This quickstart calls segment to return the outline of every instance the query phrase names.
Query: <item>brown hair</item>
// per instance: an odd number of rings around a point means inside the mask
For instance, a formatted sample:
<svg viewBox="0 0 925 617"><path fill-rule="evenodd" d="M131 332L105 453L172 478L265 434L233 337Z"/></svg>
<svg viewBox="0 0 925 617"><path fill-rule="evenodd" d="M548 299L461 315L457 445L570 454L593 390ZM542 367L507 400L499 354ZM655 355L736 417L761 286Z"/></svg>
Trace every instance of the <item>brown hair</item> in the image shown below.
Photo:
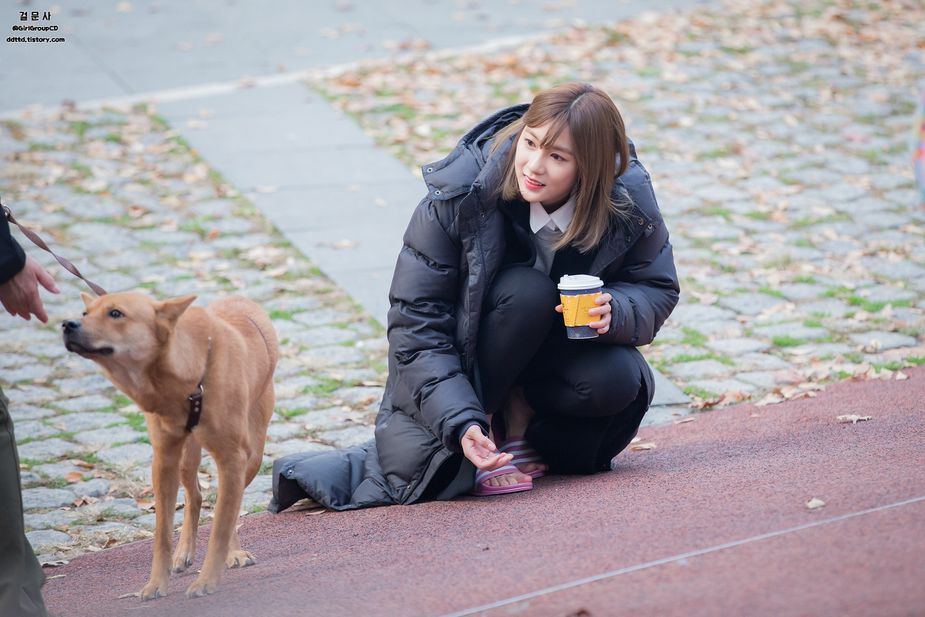
<svg viewBox="0 0 925 617"><path fill-rule="evenodd" d="M500 190L503 200L522 199L514 166L516 144L524 127L538 127L551 124L540 147L550 147L565 128L569 129L575 153L578 174L574 190L575 212L567 230L555 246L556 250L573 243L581 252L589 252L601 241L613 218L626 216L629 202L616 202L610 197L615 178L625 173L629 158L629 147L623 120L616 106L607 94L589 84L567 83L545 90L537 94L523 116L500 131L496 137L493 146L495 151L513 135L514 141L505 164Z"/></svg>

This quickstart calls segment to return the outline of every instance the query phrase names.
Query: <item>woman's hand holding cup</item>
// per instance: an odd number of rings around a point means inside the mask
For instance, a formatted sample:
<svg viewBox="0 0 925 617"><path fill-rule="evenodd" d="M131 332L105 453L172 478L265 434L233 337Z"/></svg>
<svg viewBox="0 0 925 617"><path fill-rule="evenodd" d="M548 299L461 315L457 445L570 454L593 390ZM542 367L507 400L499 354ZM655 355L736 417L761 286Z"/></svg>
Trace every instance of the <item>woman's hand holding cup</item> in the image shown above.
<svg viewBox="0 0 925 617"><path fill-rule="evenodd" d="M599 320L592 322L588 325L600 334L605 334L609 331L612 310L610 303L613 297L608 293L603 293L594 298L594 302L599 306L595 308L589 309L589 315L600 316ZM562 304L558 304L554 309L559 313L563 313L564 308Z"/></svg>

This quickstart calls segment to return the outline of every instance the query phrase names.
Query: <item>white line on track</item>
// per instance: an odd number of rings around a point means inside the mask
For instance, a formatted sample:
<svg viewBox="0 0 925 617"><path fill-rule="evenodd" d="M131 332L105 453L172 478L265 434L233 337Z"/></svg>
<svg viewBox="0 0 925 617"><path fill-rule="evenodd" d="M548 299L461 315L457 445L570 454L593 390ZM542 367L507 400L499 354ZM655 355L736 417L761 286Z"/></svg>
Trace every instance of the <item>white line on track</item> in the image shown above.
<svg viewBox="0 0 925 617"><path fill-rule="evenodd" d="M739 546L838 522L882 511L909 505L925 501L925 496L921 496L852 513L845 514L759 535L642 563L563 583L505 599L441 616L442 617L462 617L490 610L546 595L574 588L621 575L639 571Z"/></svg>

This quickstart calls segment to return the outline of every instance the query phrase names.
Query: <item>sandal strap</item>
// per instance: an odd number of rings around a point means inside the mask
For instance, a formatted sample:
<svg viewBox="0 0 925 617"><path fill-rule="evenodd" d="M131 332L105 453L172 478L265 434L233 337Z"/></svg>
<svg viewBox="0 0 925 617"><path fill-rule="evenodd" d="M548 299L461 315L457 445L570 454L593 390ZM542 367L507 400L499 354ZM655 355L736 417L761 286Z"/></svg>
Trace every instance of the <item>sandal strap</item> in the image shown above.
<svg viewBox="0 0 925 617"><path fill-rule="evenodd" d="M499 476L515 473L520 473L518 469L511 463L494 470L482 470L478 469L476 470L475 481L479 484L483 482Z"/></svg>
<svg viewBox="0 0 925 617"><path fill-rule="evenodd" d="M515 438L501 444L500 450L513 455L513 459L510 463L516 466L529 463L542 463L542 458L536 450L523 438Z"/></svg>

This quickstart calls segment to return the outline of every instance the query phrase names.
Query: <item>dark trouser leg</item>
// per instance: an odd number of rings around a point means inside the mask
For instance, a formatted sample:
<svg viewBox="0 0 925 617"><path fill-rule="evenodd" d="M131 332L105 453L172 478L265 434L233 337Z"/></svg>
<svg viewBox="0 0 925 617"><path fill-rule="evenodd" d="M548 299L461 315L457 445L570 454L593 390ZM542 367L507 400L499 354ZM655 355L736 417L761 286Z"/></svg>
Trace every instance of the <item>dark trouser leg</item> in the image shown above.
<svg viewBox="0 0 925 617"><path fill-rule="evenodd" d="M609 469L611 459L628 445L648 408L649 399L643 378L644 361L636 348L611 345L600 345L587 341L569 341L553 334L539 352L525 379L524 395L537 414L527 430L527 439L540 454L554 473L591 473Z"/></svg>
<svg viewBox="0 0 925 617"><path fill-rule="evenodd" d="M44 575L24 532L22 500L18 459L12 421L7 408L7 400L0 389L0 615L22 617L47 616L40 589L44 581Z"/></svg>
<svg viewBox="0 0 925 617"><path fill-rule="evenodd" d="M515 267L500 271L487 294L479 331L478 352L479 370L482 386L482 401L487 413L495 413L501 410L510 389L520 375L531 361L546 338L551 327L561 316L554 310L559 301L556 286L546 275L532 268L524 267Z"/></svg>

